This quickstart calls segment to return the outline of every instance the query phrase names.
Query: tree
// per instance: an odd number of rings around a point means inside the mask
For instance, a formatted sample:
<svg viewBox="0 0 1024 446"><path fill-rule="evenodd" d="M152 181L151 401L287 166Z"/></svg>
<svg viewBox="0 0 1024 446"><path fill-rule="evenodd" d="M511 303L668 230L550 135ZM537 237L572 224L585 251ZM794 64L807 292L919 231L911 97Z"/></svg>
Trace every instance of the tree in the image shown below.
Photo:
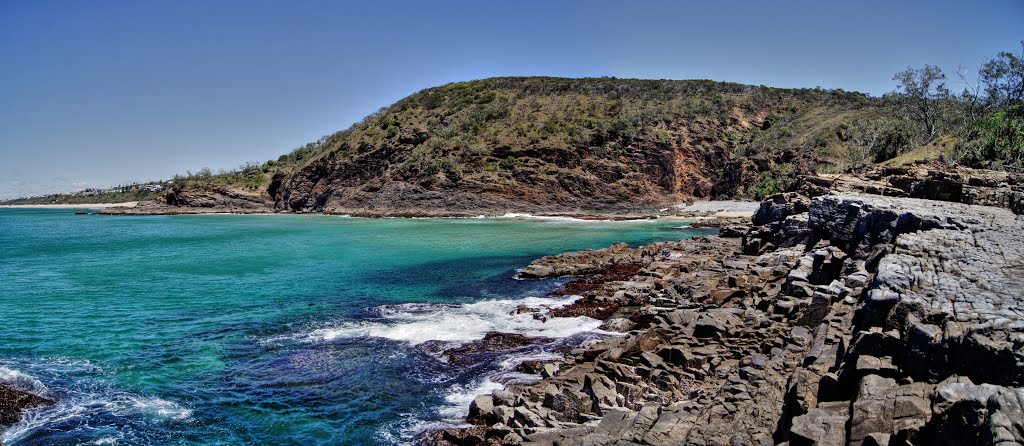
<svg viewBox="0 0 1024 446"><path fill-rule="evenodd" d="M909 67L905 70L894 75L893 79L899 82L896 93L900 100L899 103L906 112L909 118L921 124L927 136L925 143L932 141L937 135L938 127L942 117L943 107L942 102L950 97L950 93L944 82L946 78L939 67L925 64L924 68L916 69Z"/></svg>
<svg viewBox="0 0 1024 446"><path fill-rule="evenodd" d="M1001 52L993 59L983 64L979 72L981 82L985 87L989 103L997 107L1006 106L1021 102L1024 98L1024 41L1021 42L1022 49L1020 54L1015 54L1007 51Z"/></svg>

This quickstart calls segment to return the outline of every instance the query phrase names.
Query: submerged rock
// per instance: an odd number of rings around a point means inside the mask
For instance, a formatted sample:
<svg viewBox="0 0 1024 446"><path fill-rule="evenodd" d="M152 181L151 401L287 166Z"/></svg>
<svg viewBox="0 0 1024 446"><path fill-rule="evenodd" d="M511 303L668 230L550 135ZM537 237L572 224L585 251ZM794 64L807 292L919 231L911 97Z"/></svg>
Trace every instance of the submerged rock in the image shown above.
<svg viewBox="0 0 1024 446"><path fill-rule="evenodd" d="M457 347L445 350L442 354L448 359L450 363L458 365L471 363L474 356L500 351L509 350L536 344L544 344L554 342L554 338L540 337L531 337L519 334L490 331L482 339L470 342Z"/></svg>
<svg viewBox="0 0 1024 446"><path fill-rule="evenodd" d="M0 427L7 426L17 423L21 418L21 414L24 410L53 405L54 401L12 388L0 385Z"/></svg>

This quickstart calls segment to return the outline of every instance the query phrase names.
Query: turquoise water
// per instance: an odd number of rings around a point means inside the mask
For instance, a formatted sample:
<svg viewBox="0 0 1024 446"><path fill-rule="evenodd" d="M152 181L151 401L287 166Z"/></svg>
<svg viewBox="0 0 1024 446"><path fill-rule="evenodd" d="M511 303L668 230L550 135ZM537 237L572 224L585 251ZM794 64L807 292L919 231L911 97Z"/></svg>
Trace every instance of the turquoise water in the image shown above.
<svg viewBox="0 0 1024 446"><path fill-rule="evenodd" d="M680 221L589 222L525 219L361 219L314 215L235 215L116 217L73 214L69 210L0 210L0 380L59 399L56 406L35 412L0 436L6 445L101 444L393 444L411 441L422 430L458 421L473 393L524 377L509 371L515 357L487 357L469 366L455 367L436 359L436 340L452 345L481 338L488 329L559 336L560 343L579 342L595 335L596 321L579 318L545 324L528 317L507 314L516 304L556 304L544 296L558 281L516 281L513 271L537 257L569 250L603 247L620 240L634 245L695 235L697 230L679 230ZM545 357L556 344L515 352L522 357Z"/></svg>

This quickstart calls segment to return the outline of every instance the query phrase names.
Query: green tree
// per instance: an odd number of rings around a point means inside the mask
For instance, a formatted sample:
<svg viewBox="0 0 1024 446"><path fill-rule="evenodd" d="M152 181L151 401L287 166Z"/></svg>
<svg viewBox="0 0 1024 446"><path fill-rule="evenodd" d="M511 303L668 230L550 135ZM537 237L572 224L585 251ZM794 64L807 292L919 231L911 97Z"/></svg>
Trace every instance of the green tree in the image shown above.
<svg viewBox="0 0 1024 446"><path fill-rule="evenodd" d="M938 129L943 117L944 101L950 98L950 93L945 84L946 76L939 67L926 64L923 68L917 69L909 67L905 70L894 75L893 79L899 82L896 94L898 98L898 103L908 117L922 126L926 135L926 144L938 136Z"/></svg>
<svg viewBox="0 0 1024 446"><path fill-rule="evenodd" d="M1021 41L1021 53L1017 54L1005 51L999 53L996 57L982 65L978 74L988 96L988 101L996 107L1001 107L1022 102L1024 98L1024 41Z"/></svg>

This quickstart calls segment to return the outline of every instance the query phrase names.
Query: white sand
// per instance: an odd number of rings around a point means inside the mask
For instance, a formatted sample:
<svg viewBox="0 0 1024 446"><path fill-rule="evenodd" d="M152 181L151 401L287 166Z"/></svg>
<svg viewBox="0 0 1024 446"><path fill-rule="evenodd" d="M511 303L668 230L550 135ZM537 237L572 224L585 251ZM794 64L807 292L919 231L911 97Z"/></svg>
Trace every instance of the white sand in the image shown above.
<svg viewBox="0 0 1024 446"><path fill-rule="evenodd" d="M760 202L748 201L721 201L701 201L690 204L679 204L674 206L675 211L684 213L707 214L713 217L727 218L740 217L751 217L756 212L760 205Z"/></svg>
<svg viewBox="0 0 1024 446"><path fill-rule="evenodd" d="M136 207L139 202L125 202L123 203L100 203L78 204L52 204L44 205L40 204L26 205L0 205L0 208L31 208L54 209L101 209L113 207Z"/></svg>

